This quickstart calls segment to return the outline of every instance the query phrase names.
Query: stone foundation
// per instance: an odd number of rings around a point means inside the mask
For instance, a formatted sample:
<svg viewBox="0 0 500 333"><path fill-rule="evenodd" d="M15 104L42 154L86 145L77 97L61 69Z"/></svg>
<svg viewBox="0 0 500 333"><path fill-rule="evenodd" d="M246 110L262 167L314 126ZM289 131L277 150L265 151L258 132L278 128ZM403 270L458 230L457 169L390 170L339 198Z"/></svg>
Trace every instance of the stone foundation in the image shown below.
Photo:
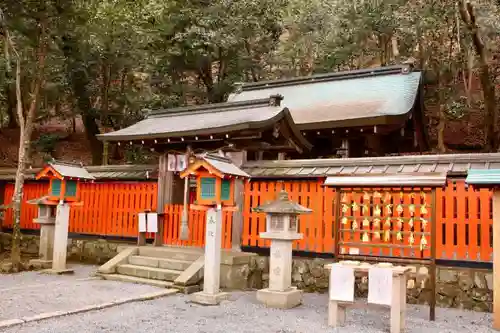
<svg viewBox="0 0 500 333"><path fill-rule="evenodd" d="M492 312L492 298L493 278L491 270L485 270L442 267L437 267L437 274L436 298L438 307L443 307ZM267 288L269 283L269 258L265 256L243 256L235 256L230 262L221 261L221 284L230 289L260 289ZM294 258L292 270L292 285L307 292L327 292L329 281L328 271L324 269L324 265L333 261L322 259ZM68 243L68 259L95 264L103 264L117 254L117 247L125 243L91 239L84 240L78 239L70 239ZM407 297L408 303L419 304L426 304L430 296L428 267L413 267L411 276L407 284ZM39 248L39 236L23 235L21 243L22 254L37 256ZM367 277L358 276L356 280L356 295L366 297L368 289ZM0 233L0 242L6 250L10 250L11 234Z"/></svg>
<svg viewBox="0 0 500 333"><path fill-rule="evenodd" d="M437 267L437 273L436 300L437 306L488 312L492 312L493 278L492 270L485 270L445 267ZM332 260L318 259L294 258L292 270L292 284L297 287L307 292L327 292L329 281L328 271L324 269L324 265L332 262ZM427 304L431 294L428 268L412 266L412 272L407 283L407 302L413 304ZM259 256L252 259L248 272L247 287L258 289L267 288L269 280L269 266L268 257ZM355 294L359 297L367 297L368 287L368 281L366 276L356 276Z"/></svg>
<svg viewBox="0 0 500 333"><path fill-rule="evenodd" d="M117 253L117 247L124 243L116 242L112 242L101 239L69 239L67 254L69 260L79 261L94 264L102 264L114 257ZM21 251L23 255L37 257L39 252L39 236L35 235L23 235L21 242ZM10 251L11 245L11 234L5 233L0 233L0 242L2 245L4 250Z"/></svg>

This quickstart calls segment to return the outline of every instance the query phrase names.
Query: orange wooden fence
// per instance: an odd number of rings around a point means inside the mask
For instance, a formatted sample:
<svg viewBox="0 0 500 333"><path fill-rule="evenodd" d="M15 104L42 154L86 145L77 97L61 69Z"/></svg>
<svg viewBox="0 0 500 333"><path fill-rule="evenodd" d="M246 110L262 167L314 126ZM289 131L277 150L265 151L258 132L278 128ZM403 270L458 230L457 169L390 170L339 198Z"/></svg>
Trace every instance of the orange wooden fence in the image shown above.
<svg viewBox="0 0 500 333"><path fill-rule="evenodd" d="M137 237L138 223L137 213L147 209L156 210L157 202L157 184L153 182L109 182L105 183L80 183L79 188L80 198L84 204L80 207L71 208L69 231L75 233L125 237ZM21 224L21 229L39 229L39 225L32 222L37 214L37 206L29 204L25 201L46 195L48 190L48 183L34 182L25 183L22 207ZM7 184L5 191L5 204L11 203L14 188L13 184ZM4 226L11 227L13 219L11 208L5 211Z"/></svg>
<svg viewBox="0 0 500 333"><path fill-rule="evenodd" d="M480 261L487 262L492 260L492 191L487 189L475 190L471 187L467 187L463 179L453 179L448 181L447 186L443 189L436 189L436 220L429 223L436 223L436 255L438 259L453 260ZM336 210L334 197L336 197L335 189L321 186L322 181L286 181L253 181L246 184L245 197L244 223L242 241L242 246L263 247L269 247L268 241L259 238L259 233L265 229L265 217L263 213L254 213L251 209L275 197L277 192L283 188L287 190L291 199L313 210L313 214L300 216L299 231L304 234L304 239L294 242L294 249L298 250L322 253L333 253L335 241L335 218ZM409 204L411 200L418 204L416 197L412 199L405 197L404 203ZM415 222L417 229L421 227L420 222ZM370 240L369 245L377 246ZM419 241L418 235L415 239L415 243ZM409 215L402 217L408 219Z"/></svg>
<svg viewBox="0 0 500 333"><path fill-rule="evenodd" d="M282 188L288 191L291 199L313 210L312 214L300 216L299 229L304 235L304 239L294 242L294 250L322 253L334 253L336 231L334 229L336 213L335 201L336 193L334 188L321 186L323 180L305 180L267 181L257 180L246 183L242 240L242 246L269 247L268 241L259 238L259 233L265 229L265 214L252 212L251 209L275 197ZM466 186L464 179L451 179L444 189L436 189L436 253L438 259L479 261L488 262L492 260L492 191L487 189L475 190ZM83 207L72 209L69 232L107 236L137 237L137 213L147 209L156 210L157 200L157 186L155 182L108 182L104 183L85 183L80 185L81 200L85 202ZM164 243L175 245L204 246L204 230L205 212L189 211L190 236L188 241L179 240L182 205L170 205L165 207L166 219ZM43 182L29 182L25 184L21 220L21 229L38 229L39 225L32 222L38 211L35 206L27 204L27 200L40 197L47 193L48 184ZM231 248L232 213L224 213L222 244L224 248ZM9 204L13 193L13 184L8 184L5 189L5 204ZM12 209L5 212L4 226L12 227Z"/></svg>
<svg viewBox="0 0 500 333"><path fill-rule="evenodd" d="M206 216L204 211L200 211L190 210L188 223L189 227L189 239L185 241L180 240L180 229L183 205L175 204L177 205L167 205L165 209L166 219L164 237L164 244L203 247L205 244L205 220ZM230 249L232 245L232 212L223 212L222 237L222 242L221 246L226 249Z"/></svg>

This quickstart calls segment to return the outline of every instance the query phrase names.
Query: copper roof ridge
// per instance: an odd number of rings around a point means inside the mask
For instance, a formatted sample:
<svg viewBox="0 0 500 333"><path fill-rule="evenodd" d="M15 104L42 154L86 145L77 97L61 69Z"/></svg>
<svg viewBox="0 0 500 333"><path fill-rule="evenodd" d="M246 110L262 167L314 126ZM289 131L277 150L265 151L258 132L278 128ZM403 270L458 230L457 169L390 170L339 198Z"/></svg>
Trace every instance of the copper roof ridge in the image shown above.
<svg viewBox="0 0 500 333"><path fill-rule="evenodd" d="M291 78L256 82L244 83L236 84L239 86L234 93L237 94L246 91L265 89L272 87L288 86L291 85L312 83L332 81L361 78L375 76L407 73L412 72L420 72L420 70L412 69L409 64L403 64L397 65L363 69L317 74L309 76L303 76Z"/></svg>
<svg viewBox="0 0 500 333"><path fill-rule="evenodd" d="M255 107L271 106L271 99L276 97L274 95L267 98L232 102L228 102L205 104L191 106L187 106L168 109L163 109L155 110L149 113L148 116L155 117L159 117L179 115L190 112L217 112L230 110L235 108L239 108L248 106Z"/></svg>

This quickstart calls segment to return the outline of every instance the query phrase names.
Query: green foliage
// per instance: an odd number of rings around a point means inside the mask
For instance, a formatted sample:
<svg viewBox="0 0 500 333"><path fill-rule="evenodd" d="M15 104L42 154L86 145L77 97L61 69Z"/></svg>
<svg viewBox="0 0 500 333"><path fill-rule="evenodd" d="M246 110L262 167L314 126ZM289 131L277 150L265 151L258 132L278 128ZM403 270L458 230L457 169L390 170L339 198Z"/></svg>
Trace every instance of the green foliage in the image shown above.
<svg viewBox="0 0 500 333"><path fill-rule="evenodd" d="M50 134L43 134L36 140L32 142L32 144L38 152L39 151L46 153L52 153L55 151L55 147L57 143L60 139L60 136L56 134L48 133Z"/></svg>
<svg viewBox="0 0 500 333"><path fill-rule="evenodd" d="M224 101L236 82L261 80L398 63L409 58L416 58L416 66L425 69L433 80L426 96L446 106L447 114L456 120L464 117L477 98L463 92L463 75L469 65L471 42L457 12L456 1L446 0L395 0L373 1L360 0L342 1L320 0L168 0L84 0L35 2L28 0L4 0L0 5L21 52L23 61L23 91L29 91L35 68L36 29L41 19L45 19L51 33L43 95L39 107L38 120L48 119L56 115L65 118L81 115L94 151L101 145L94 137L104 127L118 129L132 124L145 116L145 109L164 108L188 104ZM482 35L490 52L495 55L500 24L499 6L489 2L475 4ZM7 95L13 86L6 59L0 56L0 126L7 123L14 105ZM50 152L52 140L42 139L42 150Z"/></svg>

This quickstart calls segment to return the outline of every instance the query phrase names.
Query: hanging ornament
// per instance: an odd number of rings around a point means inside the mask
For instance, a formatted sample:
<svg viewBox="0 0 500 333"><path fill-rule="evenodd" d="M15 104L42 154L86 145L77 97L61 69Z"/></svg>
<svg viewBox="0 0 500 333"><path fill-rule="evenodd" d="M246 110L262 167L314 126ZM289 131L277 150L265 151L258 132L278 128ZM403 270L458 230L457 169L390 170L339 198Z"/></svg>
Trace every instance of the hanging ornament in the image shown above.
<svg viewBox="0 0 500 333"><path fill-rule="evenodd" d="M389 242L390 240L390 232L389 230L385 230L384 233L384 240L385 242Z"/></svg>
<svg viewBox="0 0 500 333"><path fill-rule="evenodd" d="M378 218L374 218L373 223L374 228L380 228L380 224L381 220Z"/></svg>
<svg viewBox="0 0 500 333"><path fill-rule="evenodd" d="M370 198L370 194L369 193L365 191L363 197L364 200L369 200Z"/></svg>
<svg viewBox="0 0 500 333"><path fill-rule="evenodd" d="M428 222L426 219L425 219L421 218L421 222L424 230L427 226Z"/></svg>
<svg viewBox="0 0 500 333"><path fill-rule="evenodd" d="M347 193L344 193L342 197L341 203L342 201L342 203L346 203L348 202L348 198Z"/></svg>
<svg viewBox="0 0 500 333"><path fill-rule="evenodd" d="M361 205L362 214L364 215L368 213L369 212L369 208L368 205Z"/></svg>
<svg viewBox="0 0 500 333"><path fill-rule="evenodd" d="M409 211L412 216L413 216L413 215L415 212L415 206L414 204L410 204L409 207Z"/></svg>
<svg viewBox="0 0 500 333"><path fill-rule="evenodd" d="M377 231L373 233L373 237L374 239L378 239L379 241L380 237L380 232Z"/></svg>
<svg viewBox="0 0 500 333"><path fill-rule="evenodd" d="M403 201L404 197L404 193L402 190L399 195L400 197L400 201Z"/></svg>
<svg viewBox="0 0 500 333"><path fill-rule="evenodd" d="M404 211L404 209L402 205L400 203L396 208L396 210L400 216Z"/></svg>
<svg viewBox="0 0 500 333"><path fill-rule="evenodd" d="M368 227L370 223L370 222L366 217L363 221L363 226Z"/></svg>
<svg viewBox="0 0 500 333"><path fill-rule="evenodd" d="M402 240L402 235L401 231L398 231L396 237L397 240L400 241Z"/></svg>
<svg viewBox="0 0 500 333"><path fill-rule="evenodd" d="M381 216L381 210L379 206L380 205L377 205L374 210L373 215L376 216Z"/></svg>
<svg viewBox="0 0 500 333"><path fill-rule="evenodd" d="M424 199L425 202L426 197L426 193L423 191L421 191L420 194L421 198Z"/></svg>
<svg viewBox="0 0 500 333"><path fill-rule="evenodd" d="M348 211L349 207L347 204L342 204L342 212L345 213Z"/></svg>
<svg viewBox="0 0 500 333"><path fill-rule="evenodd" d="M420 211L422 215L426 215L428 212L427 207L426 209L426 205L425 203L421 206Z"/></svg>
<svg viewBox="0 0 500 333"><path fill-rule="evenodd" d="M343 225L347 225L348 223L348 218L347 217L343 217L341 221L341 222Z"/></svg>
<svg viewBox="0 0 500 333"><path fill-rule="evenodd" d="M420 250L423 251L427 244L427 240L426 240L425 236L422 236L421 240L420 241Z"/></svg>
<svg viewBox="0 0 500 333"><path fill-rule="evenodd" d="M408 224L410 227L411 228L413 228L414 223L414 219L412 218L410 218Z"/></svg>
<svg viewBox="0 0 500 333"><path fill-rule="evenodd" d="M413 245L415 241L414 237L413 232L411 232L409 238L409 244L412 245Z"/></svg>
<svg viewBox="0 0 500 333"><path fill-rule="evenodd" d="M356 220L354 220L352 224L352 230L354 231L358 229L358 224Z"/></svg>
<svg viewBox="0 0 500 333"><path fill-rule="evenodd" d="M403 227L403 220L402 218L398 218L397 221L397 225L399 229L402 229Z"/></svg>
<svg viewBox="0 0 500 333"><path fill-rule="evenodd" d="M374 198L381 198L381 194L377 191L375 191L373 195Z"/></svg>
<svg viewBox="0 0 500 333"><path fill-rule="evenodd" d="M411 193L410 196L410 198L414 199L416 196L416 194L415 193Z"/></svg>
<svg viewBox="0 0 500 333"><path fill-rule="evenodd" d="M385 222L384 225L385 226L390 227L391 225L391 219L392 218L388 217Z"/></svg>
<svg viewBox="0 0 500 333"><path fill-rule="evenodd" d="M390 215L392 214L392 204L387 204L389 205L386 205L387 214Z"/></svg>
<svg viewBox="0 0 500 333"><path fill-rule="evenodd" d="M362 241L365 242L369 242L369 240L370 240L367 232L365 232L362 237Z"/></svg>
<svg viewBox="0 0 500 333"><path fill-rule="evenodd" d="M384 203L386 203L390 202L391 198L391 194L389 192L385 192L384 201Z"/></svg>
<svg viewBox="0 0 500 333"><path fill-rule="evenodd" d="M359 206L358 205L355 201L352 205L352 210L353 212L358 211Z"/></svg>

